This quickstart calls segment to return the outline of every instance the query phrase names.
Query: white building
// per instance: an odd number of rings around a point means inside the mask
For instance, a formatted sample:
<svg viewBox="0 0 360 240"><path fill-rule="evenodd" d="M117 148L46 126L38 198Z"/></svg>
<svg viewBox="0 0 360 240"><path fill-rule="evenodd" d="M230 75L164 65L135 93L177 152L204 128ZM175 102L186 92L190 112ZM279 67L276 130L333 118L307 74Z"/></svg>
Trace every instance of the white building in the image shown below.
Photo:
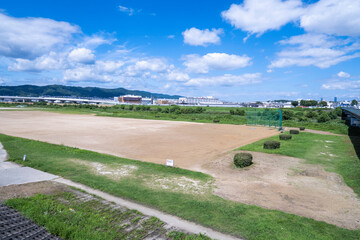
<svg viewBox="0 0 360 240"><path fill-rule="evenodd" d="M213 97L214 96L209 96L207 97L185 97L179 98L179 103L182 104L204 105L210 105L219 104L223 104L223 102L218 99Z"/></svg>

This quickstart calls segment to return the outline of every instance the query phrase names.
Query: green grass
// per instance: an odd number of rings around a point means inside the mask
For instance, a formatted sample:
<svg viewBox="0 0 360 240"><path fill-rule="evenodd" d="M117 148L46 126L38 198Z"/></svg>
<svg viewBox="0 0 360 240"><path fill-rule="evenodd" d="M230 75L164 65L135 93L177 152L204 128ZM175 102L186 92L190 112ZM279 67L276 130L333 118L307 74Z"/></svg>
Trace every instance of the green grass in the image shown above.
<svg viewBox="0 0 360 240"><path fill-rule="evenodd" d="M322 123L320 123L312 121L307 121L301 122L303 121L288 120L284 120L283 122L283 126L290 127L304 127L307 129L312 129L317 130L326 131L338 134L348 134L348 126L344 124L343 120L337 119L336 120L332 120L328 122Z"/></svg>
<svg viewBox="0 0 360 240"><path fill-rule="evenodd" d="M140 177L148 174L164 176L184 176L203 181L212 181L211 177L205 174L176 168L170 168L160 165L136 161L78 149L31 140L3 135L0 135L0 140L10 156L10 160L54 174L59 175L63 177L109 193L118 196L123 197L180 217L212 228L222 232L244 237L248 239L360 239L360 231L353 231L341 228L322 222L274 210L265 209L255 206L243 204L223 199L208 192L204 194L198 194L182 192L175 192L151 188L146 183L147 178ZM80 159L86 161L94 161L106 164L127 164L136 165L138 169L133 176L123 178L119 180L114 180L104 176L96 175L84 166L74 164L67 159ZM27 154L28 161L22 162L22 154Z"/></svg>
<svg viewBox="0 0 360 240"><path fill-rule="evenodd" d="M74 193L68 192L61 192L52 195L38 194L28 198L19 198L7 200L5 204L16 209L39 225L43 226L52 234L68 240L86 240L90 239L95 240L130 239L142 239L154 231L166 236L166 229L163 228L164 223L155 217L145 218L139 211L115 209L111 205L105 204L99 199L95 198L87 201L82 201ZM210 238L200 234L193 234L191 235L180 232L171 232L167 235L175 240L188 239L210 240Z"/></svg>
<svg viewBox="0 0 360 240"><path fill-rule="evenodd" d="M280 141L278 136L274 136L266 139L263 139L254 143L241 147L235 150L241 150L279 154L304 159L310 164L320 164L325 167L326 170L337 173L343 177L345 182L349 186L360 196L360 160L356 154L354 147L348 136L338 136L314 134L314 133L301 132L297 135L292 134L292 140ZM269 140L276 140L281 142L281 147L278 149L263 149L263 143Z"/></svg>

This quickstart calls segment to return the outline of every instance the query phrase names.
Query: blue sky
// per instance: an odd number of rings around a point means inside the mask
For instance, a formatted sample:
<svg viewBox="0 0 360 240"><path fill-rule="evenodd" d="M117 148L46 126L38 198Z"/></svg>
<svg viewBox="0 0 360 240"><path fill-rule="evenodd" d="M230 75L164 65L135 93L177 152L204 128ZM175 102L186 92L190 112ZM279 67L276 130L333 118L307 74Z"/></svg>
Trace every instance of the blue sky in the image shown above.
<svg viewBox="0 0 360 240"><path fill-rule="evenodd" d="M38 85L59 84L78 86L94 86L110 88L122 87L161 93L189 96L215 96L223 100L236 101L246 101L280 99L332 99L336 96L343 100L360 99L360 0L329 0L307 1L296 0L192 1L129 0L123 1L48 1L2 0L0 6L0 85L34 84Z"/></svg>

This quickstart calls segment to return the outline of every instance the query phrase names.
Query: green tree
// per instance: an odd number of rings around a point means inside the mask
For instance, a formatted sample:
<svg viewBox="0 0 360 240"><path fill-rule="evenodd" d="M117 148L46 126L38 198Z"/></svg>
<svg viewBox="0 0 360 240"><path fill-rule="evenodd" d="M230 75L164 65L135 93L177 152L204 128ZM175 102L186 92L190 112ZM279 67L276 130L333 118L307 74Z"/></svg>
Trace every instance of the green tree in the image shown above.
<svg viewBox="0 0 360 240"><path fill-rule="evenodd" d="M321 123L325 122L330 121L330 117L328 113L324 112L322 112L319 116L317 120L318 120L319 123Z"/></svg>
<svg viewBox="0 0 360 240"><path fill-rule="evenodd" d="M291 104L295 107L297 107L299 103L297 102L299 101L292 101Z"/></svg>
<svg viewBox="0 0 360 240"><path fill-rule="evenodd" d="M289 120L293 119L294 115L294 112L292 111L284 110L282 113L283 120Z"/></svg>
<svg viewBox="0 0 360 240"><path fill-rule="evenodd" d="M354 106L358 104L358 101L354 99L353 99L351 103L351 106Z"/></svg>
<svg viewBox="0 0 360 240"><path fill-rule="evenodd" d="M320 106L325 107L327 106L327 102L325 101L321 101L319 104Z"/></svg>

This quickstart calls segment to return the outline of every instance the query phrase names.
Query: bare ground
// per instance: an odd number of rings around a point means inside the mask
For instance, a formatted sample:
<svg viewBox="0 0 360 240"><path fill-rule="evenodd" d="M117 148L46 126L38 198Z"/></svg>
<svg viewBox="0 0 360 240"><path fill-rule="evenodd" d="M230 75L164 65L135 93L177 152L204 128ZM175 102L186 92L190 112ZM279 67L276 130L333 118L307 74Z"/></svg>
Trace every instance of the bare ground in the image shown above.
<svg viewBox="0 0 360 240"><path fill-rule="evenodd" d="M278 130L259 127L258 128L236 125L210 124L170 121L149 120L91 116L87 115L63 114L38 111L0 111L0 133L74 147L139 160L164 164L167 159L173 159L178 167L191 169L196 164L201 164L216 158L220 154L255 141L278 134Z"/></svg>
<svg viewBox="0 0 360 240"><path fill-rule="evenodd" d="M322 166L316 165L305 164L304 160L280 155L252 152L254 164L245 169L238 169L233 166L233 157L236 152L232 152L209 164L204 165L201 170L215 177L216 181L216 187L214 193L220 196L232 200L255 205L270 209L275 209L325 222L349 229L360 229L360 202L353 190L345 184L342 178L337 174L325 171Z"/></svg>
<svg viewBox="0 0 360 240"><path fill-rule="evenodd" d="M0 112L0 132L6 134L96 151L134 159L164 164L167 159L173 159L178 167L205 172L213 176L216 180L215 194L231 200L252 204L271 209L275 209L327 222L344 228L355 229L360 229L360 201L356 196L352 189L345 185L341 177L334 173L327 172L320 166L304 164L302 160L285 156L260 153L253 153L255 164L246 170L235 169L232 165L232 158L235 153L231 150L243 145L277 134L277 131L261 127L251 127L235 125L208 124L150 120L112 118L83 115L71 115L43 112ZM99 171L110 171L104 166L92 166Z"/></svg>

